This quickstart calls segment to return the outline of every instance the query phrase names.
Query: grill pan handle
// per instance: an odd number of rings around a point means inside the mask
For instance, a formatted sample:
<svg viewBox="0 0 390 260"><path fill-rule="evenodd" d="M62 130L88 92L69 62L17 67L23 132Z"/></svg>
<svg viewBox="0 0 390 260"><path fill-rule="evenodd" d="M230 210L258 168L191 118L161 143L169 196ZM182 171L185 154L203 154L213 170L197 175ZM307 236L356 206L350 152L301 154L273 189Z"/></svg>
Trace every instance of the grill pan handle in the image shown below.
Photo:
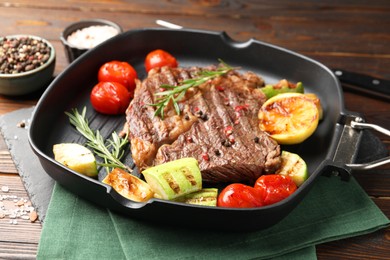
<svg viewBox="0 0 390 260"><path fill-rule="evenodd" d="M363 120L359 117L355 119L356 120L350 122L352 128L361 130L368 129L375 130L379 132L388 136L390 136L390 131L378 125L361 122ZM390 163L390 156L384 158L367 163L359 164L347 164L345 165L353 170L366 170L374 168Z"/></svg>
<svg viewBox="0 0 390 260"><path fill-rule="evenodd" d="M362 136L362 130L368 129L377 131L390 137L390 131L378 125L365 123L363 117L352 115L344 115L341 120L344 125L334 154L333 159L328 168L330 167L325 175L331 174L340 176L342 180L348 180L352 170L367 170L381 166L390 163L390 157L386 157L381 159L366 163L358 164L353 163L355 160Z"/></svg>

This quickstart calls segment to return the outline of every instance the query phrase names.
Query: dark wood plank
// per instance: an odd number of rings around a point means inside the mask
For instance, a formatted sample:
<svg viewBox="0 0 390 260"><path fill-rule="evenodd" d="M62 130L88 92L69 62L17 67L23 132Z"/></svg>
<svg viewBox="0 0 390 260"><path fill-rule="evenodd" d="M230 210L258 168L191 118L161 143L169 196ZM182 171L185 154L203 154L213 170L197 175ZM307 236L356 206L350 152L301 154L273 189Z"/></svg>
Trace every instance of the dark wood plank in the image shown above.
<svg viewBox="0 0 390 260"><path fill-rule="evenodd" d="M389 191L390 183L390 169L385 169L383 170L377 170L369 172L363 172L354 173L354 176L366 192L371 196L375 198L381 198L385 197L390 198L390 189ZM390 214L386 215L390 216Z"/></svg>
<svg viewBox="0 0 390 260"><path fill-rule="evenodd" d="M0 216L0 259L34 259L37 251L39 238L40 236L42 227L39 221L32 222L28 219L24 219L20 217L13 218L8 215ZM18 175L14 174L4 174L0 173L0 194L1 197L0 204L4 210L13 213L13 209L18 209L25 205L28 205L29 201L28 195ZM4 186L8 187L10 191L6 192L1 190ZM19 200L27 201L22 204L18 204ZM0 210L0 214L5 212ZM5 196L14 196L7 198Z"/></svg>
<svg viewBox="0 0 390 260"><path fill-rule="evenodd" d="M70 0L62 1L52 1L48 0L32 2L28 0L22 0L15 3L7 1L3 5L9 7L27 7L31 9L56 9L77 10L86 12L91 11L105 11L119 13L123 12L148 13L169 13L178 15L183 14L205 16L212 16L234 17L238 18L250 16L257 16L259 12L272 11L281 11L288 10L288 13L298 13L308 11L313 11L320 12L330 10L348 11L352 12L363 11L363 13L370 12L382 12L389 9L387 0L378 0L370 2L365 0L347 1L328 0L322 1L308 0L310 1L300 0L293 1L285 0L274 1L258 0L195 0L171 1L165 0L156 2L152 0L114 1L96 1L92 3L88 1L74 1Z"/></svg>
<svg viewBox="0 0 390 260"><path fill-rule="evenodd" d="M343 240L336 241L320 245L316 247L317 251L317 257L322 260L329 259L356 259L354 260L369 259L386 260L390 259L390 238L390 229L384 229L371 234L356 237Z"/></svg>
<svg viewBox="0 0 390 260"><path fill-rule="evenodd" d="M11 156L7 146L2 135L0 133L0 173L8 173L17 174L17 170L14 164Z"/></svg>
<svg viewBox="0 0 390 260"><path fill-rule="evenodd" d="M39 1L33 2L24 0L15 4L9 3L0 5L0 10L2 14L2 34L32 33L42 36L55 43L57 53L64 55L59 39L62 30L73 21L98 17L116 21L126 30L137 28L156 27L155 19L164 19L180 24L188 28L225 31L234 39L244 41L253 38L288 48L317 59L330 67L341 67L358 72L372 73L385 78L390 78L390 73L387 69L390 65L390 54L384 50L390 45L390 40L388 36L390 32L390 8L387 1L344 1L340 3L336 1L327 1L319 3L315 1L279 1L272 3L265 1L162 1L157 4L153 1L133 1L129 3L125 1L99 1L91 7L89 2L83 2L75 5L73 1ZM68 64L60 64L60 71ZM60 57L58 62L66 61ZM25 13L29 14L27 19Z"/></svg>
<svg viewBox="0 0 390 260"><path fill-rule="evenodd" d="M5 242L0 244L0 259L20 259L27 260L32 259L30 260L36 259L37 249L37 244L15 243L14 243Z"/></svg>
<svg viewBox="0 0 390 260"><path fill-rule="evenodd" d="M0 150L0 172L3 173L9 173L16 174L17 172L17 170L14 164L11 156L8 150Z"/></svg>

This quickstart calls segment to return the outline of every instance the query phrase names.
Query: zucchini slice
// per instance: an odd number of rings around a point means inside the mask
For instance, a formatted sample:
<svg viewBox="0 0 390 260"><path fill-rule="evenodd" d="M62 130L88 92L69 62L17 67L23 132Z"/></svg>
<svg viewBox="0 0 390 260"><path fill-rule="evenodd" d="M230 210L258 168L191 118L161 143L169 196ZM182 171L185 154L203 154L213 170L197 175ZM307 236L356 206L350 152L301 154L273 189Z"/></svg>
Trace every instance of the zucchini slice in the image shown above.
<svg viewBox="0 0 390 260"><path fill-rule="evenodd" d="M168 200L171 200L176 198L202 189L202 179L200 170L198 165L198 161L194 158L184 158L173 161L145 169L142 173L146 181L151 187L154 192L156 197Z"/></svg>
<svg viewBox="0 0 390 260"><path fill-rule="evenodd" d="M177 198L175 201L190 204L206 206L216 206L217 204L218 189L216 188L204 188L202 190L185 195Z"/></svg>

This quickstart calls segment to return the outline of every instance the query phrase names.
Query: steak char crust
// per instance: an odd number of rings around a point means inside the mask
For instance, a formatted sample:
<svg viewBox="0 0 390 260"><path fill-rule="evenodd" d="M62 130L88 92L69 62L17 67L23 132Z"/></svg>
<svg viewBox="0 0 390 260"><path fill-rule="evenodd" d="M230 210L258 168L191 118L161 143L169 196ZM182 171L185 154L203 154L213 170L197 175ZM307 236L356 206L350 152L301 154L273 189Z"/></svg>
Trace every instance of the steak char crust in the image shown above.
<svg viewBox="0 0 390 260"><path fill-rule="evenodd" d="M183 100L179 103L181 114L177 115L172 105L168 105L164 112L164 119L154 116L155 108L149 105L155 103L154 93L161 91L161 84L177 85L183 80L195 77L201 68L164 68L151 70L145 80L137 83L134 98L128 108L126 114L132 155L135 163L141 170L147 167L186 157L193 157L197 159L202 173L203 181L212 183L225 182L223 183L239 182L252 184L260 176L264 173L274 173L280 166L280 146L265 133L259 129L257 115L261 106L265 101L265 97L258 87L263 85L264 81L253 73L249 72L242 74L236 71L232 71L225 75L216 78L197 87L188 90ZM215 69L215 66L202 69Z"/></svg>

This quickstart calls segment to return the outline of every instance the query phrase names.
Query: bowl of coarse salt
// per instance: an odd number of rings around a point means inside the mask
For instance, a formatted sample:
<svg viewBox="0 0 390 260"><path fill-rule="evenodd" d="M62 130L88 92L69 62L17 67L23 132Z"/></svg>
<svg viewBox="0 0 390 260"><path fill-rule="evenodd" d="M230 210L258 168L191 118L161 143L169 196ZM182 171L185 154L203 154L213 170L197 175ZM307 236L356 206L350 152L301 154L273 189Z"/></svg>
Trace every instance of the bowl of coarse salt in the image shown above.
<svg viewBox="0 0 390 260"><path fill-rule="evenodd" d="M103 42L119 34L123 31L121 27L117 24L113 22L107 20L101 19L92 19L90 20L84 20L71 24L67 27L63 31L60 38L64 46L67 58L69 62L73 61L81 55Z"/></svg>

